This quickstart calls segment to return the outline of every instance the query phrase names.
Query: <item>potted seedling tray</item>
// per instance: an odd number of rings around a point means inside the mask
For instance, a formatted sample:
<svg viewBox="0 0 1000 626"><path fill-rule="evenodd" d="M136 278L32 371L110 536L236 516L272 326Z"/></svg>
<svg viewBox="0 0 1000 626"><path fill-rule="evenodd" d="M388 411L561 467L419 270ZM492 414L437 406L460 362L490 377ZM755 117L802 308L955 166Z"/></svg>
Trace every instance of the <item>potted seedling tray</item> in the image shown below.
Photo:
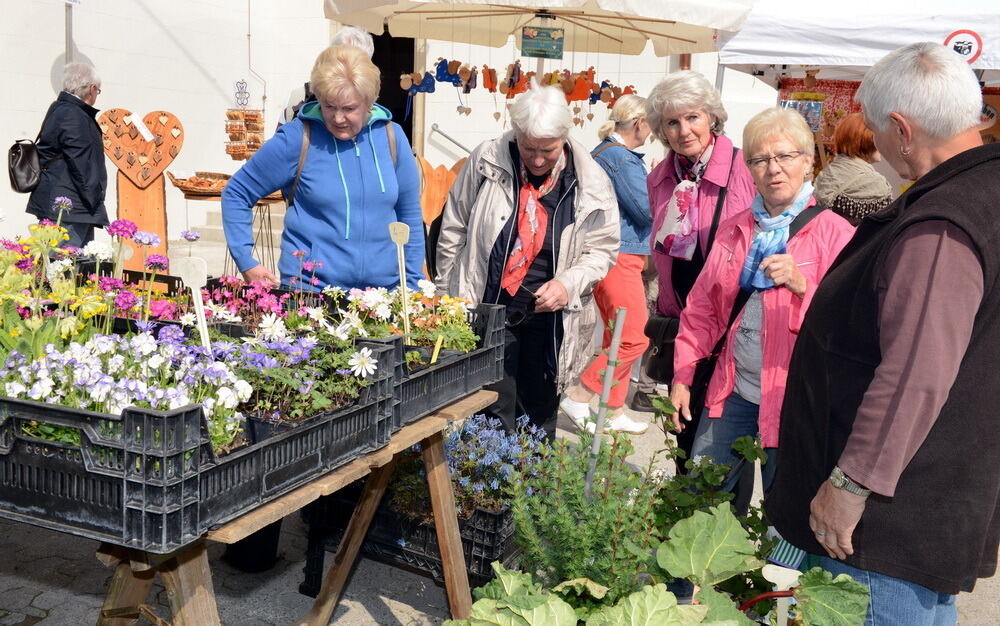
<svg viewBox="0 0 1000 626"><path fill-rule="evenodd" d="M327 413L305 425L218 457L211 448L201 407L193 405L166 412L130 407L117 416L26 400L0 399L0 516L127 547L155 553L170 553L201 537L211 527L238 517L380 446L379 429L392 421L393 382L390 351L384 347L373 347L379 366L371 386L365 387L356 403ZM77 429L81 437L79 446L29 437L21 428L24 421L38 421Z"/></svg>

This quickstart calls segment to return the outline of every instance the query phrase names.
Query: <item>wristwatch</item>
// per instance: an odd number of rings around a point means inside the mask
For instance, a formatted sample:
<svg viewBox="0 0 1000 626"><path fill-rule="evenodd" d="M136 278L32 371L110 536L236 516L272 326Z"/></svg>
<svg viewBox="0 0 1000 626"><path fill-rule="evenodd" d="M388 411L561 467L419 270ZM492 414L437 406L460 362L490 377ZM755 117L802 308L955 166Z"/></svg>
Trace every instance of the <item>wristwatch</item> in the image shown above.
<svg viewBox="0 0 1000 626"><path fill-rule="evenodd" d="M865 498L871 494L871 490L863 487L847 476L839 467L835 466L832 471L829 480L834 487Z"/></svg>

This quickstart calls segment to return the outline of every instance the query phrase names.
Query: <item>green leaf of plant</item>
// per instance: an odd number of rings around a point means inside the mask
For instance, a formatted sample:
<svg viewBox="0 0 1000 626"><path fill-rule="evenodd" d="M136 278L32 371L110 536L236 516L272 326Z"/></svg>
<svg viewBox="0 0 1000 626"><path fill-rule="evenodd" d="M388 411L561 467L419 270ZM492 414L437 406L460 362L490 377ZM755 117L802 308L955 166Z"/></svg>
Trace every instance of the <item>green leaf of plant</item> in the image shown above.
<svg viewBox="0 0 1000 626"><path fill-rule="evenodd" d="M501 617L505 616L503 610L510 611L512 617L520 618L524 621L496 622L500 624L527 624L533 626L576 626L578 621L574 608L553 593L534 596L517 596L505 601L496 601Z"/></svg>
<svg viewBox="0 0 1000 626"><path fill-rule="evenodd" d="M587 626L629 626L637 624L654 624L666 626L680 626L699 623L707 610L698 609L681 611L673 594L669 592L663 584L646 586L624 598L612 607L607 607L591 614L586 623Z"/></svg>
<svg viewBox="0 0 1000 626"><path fill-rule="evenodd" d="M728 501L710 509L708 513L700 511L696 512L690 517L676 523L669 533L669 540L661 544L657 551L657 563L674 577L686 578L704 587L713 586L736 575L763 566L762 562L755 557L755 549L746 532L732 513Z"/></svg>
<svg viewBox="0 0 1000 626"><path fill-rule="evenodd" d="M574 579L565 581L552 588L552 591L562 593L573 592L578 596L583 596L585 593L594 598L599 600L605 597L610 588L587 578L576 578Z"/></svg>
<svg viewBox="0 0 1000 626"><path fill-rule="evenodd" d="M834 578L832 574L818 567L814 567L799 578L800 586L795 589L795 596L805 624L821 624L833 626L851 626L864 624L870 599L868 588L845 574L841 574Z"/></svg>
<svg viewBox="0 0 1000 626"><path fill-rule="evenodd" d="M519 595L538 594L542 593L541 586L533 581L531 575L515 570L508 570L495 560L491 565L497 575L494 579L485 585L474 590L473 595L477 600L485 598L497 600L505 600L513 596Z"/></svg>
<svg viewBox="0 0 1000 626"><path fill-rule="evenodd" d="M737 626L753 626L754 622L739 610L735 602L728 596L710 587L701 589L696 596L697 600L707 608L706 622L730 622Z"/></svg>

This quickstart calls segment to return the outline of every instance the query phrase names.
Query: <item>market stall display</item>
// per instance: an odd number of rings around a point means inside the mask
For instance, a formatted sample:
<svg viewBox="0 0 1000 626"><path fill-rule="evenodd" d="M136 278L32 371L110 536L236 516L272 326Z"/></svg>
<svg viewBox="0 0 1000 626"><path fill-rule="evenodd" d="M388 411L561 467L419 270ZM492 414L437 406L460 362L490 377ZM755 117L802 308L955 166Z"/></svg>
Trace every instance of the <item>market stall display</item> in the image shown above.
<svg viewBox="0 0 1000 626"><path fill-rule="evenodd" d="M230 340L216 334L207 351L193 335L194 319L186 291L158 293L151 286L169 271L169 260L150 251L146 234L126 219L111 223L112 244L93 243L80 253L94 257L93 273L77 276L74 253L60 249L66 230L54 224L32 226L32 236L5 242L0 252L0 271L5 277L0 324L0 469L6 487L0 495L1 516L152 553L170 552L198 539L211 526L238 516L363 454L386 445L396 425L396 387L403 385L394 346L366 340L370 328L384 337L400 331L398 297L384 290L328 295L272 291L261 285L239 285L235 278L207 294L205 308L213 325L223 321L254 341ZM438 341L471 354L454 355L448 366L474 360L477 354L493 357L493 344L477 353L479 340L468 321L501 319L494 310L472 314L460 303L438 298L416 307L414 341ZM120 278L120 258L130 244L138 248L144 286L130 285ZM258 440L248 435L248 420L280 427ZM322 298L367 315L368 330L356 312L323 307ZM476 390L465 385L448 390L451 400ZM130 324L113 324L121 316ZM487 375L478 385L495 381Z"/></svg>

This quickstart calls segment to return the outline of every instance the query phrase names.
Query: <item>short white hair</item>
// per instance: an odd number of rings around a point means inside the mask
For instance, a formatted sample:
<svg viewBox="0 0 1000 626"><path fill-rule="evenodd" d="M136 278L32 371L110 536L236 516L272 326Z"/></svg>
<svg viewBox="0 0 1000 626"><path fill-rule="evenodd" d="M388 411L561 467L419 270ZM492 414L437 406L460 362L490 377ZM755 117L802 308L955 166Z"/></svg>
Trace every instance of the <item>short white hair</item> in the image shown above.
<svg viewBox="0 0 1000 626"><path fill-rule="evenodd" d="M100 85L101 81L95 69L89 64L76 62L68 64L64 67L63 90L82 99L92 85Z"/></svg>
<svg viewBox="0 0 1000 626"><path fill-rule="evenodd" d="M511 123L517 135L535 138L566 138L573 124L572 115L563 90L556 86L540 87L532 78L532 88L517 98L510 108Z"/></svg>
<svg viewBox="0 0 1000 626"><path fill-rule="evenodd" d="M920 42L901 47L882 58L867 72L854 98L862 106L867 121L881 131L885 131L890 123L889 115L895 111L917 125L930 137L941 139L955 136L979 124L983 105L980 85L972 69L962 57L940 44L929 42Z"/></svg>
<svg viewBox="0 0 1000 626"><path fill-rule="evenodd" d="M374 42L371 34L365 30L351 26L345 26L336 33L331 41L331 46L348 45L356 47L366 52L370 59L374 53Z"/></svg>
<svg viewBox="0 0 1000 626"><path fill-rule="evenodd" d="M662 128L663 120L677 113L689 110L704 111L711 119L711 131L716 135L722 135L728 115L722 103L719 91L700 73L688 69L669 74L654 87L647 99L647 120L655 136L665 145L669 145Z"/></svg>

